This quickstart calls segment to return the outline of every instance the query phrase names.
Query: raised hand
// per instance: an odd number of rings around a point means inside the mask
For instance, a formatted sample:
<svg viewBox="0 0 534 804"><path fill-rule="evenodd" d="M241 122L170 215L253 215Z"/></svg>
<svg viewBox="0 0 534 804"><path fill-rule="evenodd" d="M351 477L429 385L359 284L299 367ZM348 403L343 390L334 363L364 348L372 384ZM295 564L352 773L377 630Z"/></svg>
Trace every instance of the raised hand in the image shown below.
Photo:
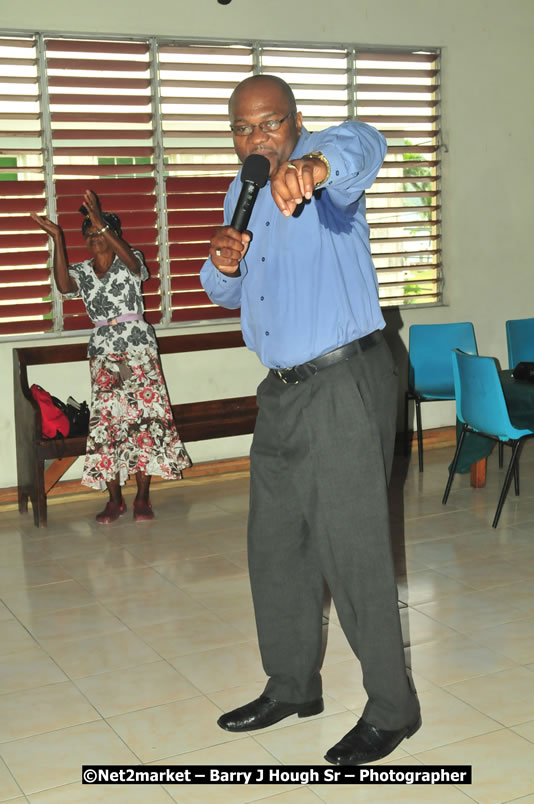
<svg viewBox="0 0 534 804"><path fill-rule="evenodd" d="M94 227L101 228L104 226L100 204L98 197L92 190L86 190L84 194L84 204L87 210L90 220Z"/></svg>
<svg viewBox="0 0 534 804"><path fill-rule="evenodd" d="M327 168L322 160L307 155L301 158L296 158L281 164L278 170L271 178L271 193L276 204L282 213L286 216L292 215L295 209L304 199L309 200L312 196L315 186L320 183L326 178Z"/></svg>
<svg viewBox="0 0 534 804"><path fill-rule="evenodd" d="M42 229L48 234L55 239L62 236L63 232L60 226L45 216L41 216L34 212L30 212L31 217L39 226Z"/></svg>

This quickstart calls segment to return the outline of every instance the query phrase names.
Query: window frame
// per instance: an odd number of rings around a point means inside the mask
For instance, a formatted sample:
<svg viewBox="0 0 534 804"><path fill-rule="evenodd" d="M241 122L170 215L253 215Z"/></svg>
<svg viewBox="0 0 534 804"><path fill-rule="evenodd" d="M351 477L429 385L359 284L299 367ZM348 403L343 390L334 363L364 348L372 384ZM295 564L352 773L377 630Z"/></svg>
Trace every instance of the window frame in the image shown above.
<svg viewBox="0 0 534 804"><path fill-rule="evenodd" d="M185 175L179 169L173 170L174 163L168 161L173 146L166 143L173 140L164 124L166 98L174 98L172 94L165 96L163 92L165 80L160 77L161 58L179 51L187 51L191 54L201 55L202 50L213 53L248 52L251 59L242 71L242 75L233 81L232 85L248 75L272 72L283 75L289 83L298 85L297 104L301 109L308 101L299 104L299 92L305 93L316 86L303 83L304 68L290 67L283 69L272 69L272 61L280 54L286 54L288 62L303 53L324 54L327 61L329 52L341 61L345 60L345 67L341 68L346 83L340 83L340 89L346 88L347 98L345 105L348 113L341 119L363 119L372 124L373 114L356 115L359 108L366 108L361 89L361 76L371 74L374 68L362 69L358 67L358 61L365 61L366 54L379 54L393 61L404 62L409 54L414 59L417 53L432 54L438 79L432 94L437 127L428 130L432 140L432 149L436 159L425 160L437 170L431 175L432 193L431 216L428 225L420 222L421 231L432 231L431 239L436 243L436 250L424 249L423 259L434 254L436 261L427 263L435 273L431 279L421 281L434 287L432 300L413 304L410 309L417 307L439 306L443 304L443 271L440 258L441 246L441 223L439 212L441 206L440 155L441 142L440 135L440 49L435 47L408 48L404 47L372 47L368 45L317 43L298 43L240 40L233 42L225 40L170 37L117 36L110 34L100 36L81 34L58 34L50 32L32 33L28 32L4 33L0 37L13 38L34 36L36 44L36 59L40 89L41 141L41 151L43 158L44 196L48 215L57 220L57 206L59 198L56 189L62 179L61 172L55 173L58 164L46 157L54 152L54 134L49 100L51 71L47 69L46 56L46 43L96 42L112 44L123 42L125 48L137 45L146 47L150 72L150 93L152 136L153 166L152 174L154 179L156 214L155 230L157 235L158 258L160 269L159 284L161 318L159 322L152 321L157 331L180 327L201 326L217 323L234 323L239 320L234 311L226 311L220 308L204 318L201 313L202 307L191 307L199 312L198 317L173 320L173 311L182 308L173 308L173 301L179 292L174 288L181 283L180 275L172 272L172 253L175 242L170 238L171 226L169 215L167 184L170 186ZM403 184L403 192L397 193L402 208L404 198L418 198L424 195L425 175L419 177L415 168L415 173L403 172L407 178L420 178L424 181L400 182L393 178L380 180L380 173L374 186L384 184L384 189L368 192L368 221L372 232L373 228L386 227L386 223L373 225L374 218L381 215L373 210L382 210L379 199L385 198L386 209L391 195L386 184ZM53 329L45 332L0 335L0 342L12 340L41 339L86 335L91 331L89 326L64 329L65 304L50 275ZM403 255L408 256L409 252L387 253L382 259L380 250L373 253L377 274L386 276L393 275L392 288L406 287L412 280L401 281L394 276L398 273L415 273L407 268L386 265L389 260ZM388 235L384 243L385 247L397 239L403 242L417 239L410 237L398 238ZM380 237L372 238L372 244L381 249ZM199 61L199 69L208 74L207 65ZM383 306L406 307L400 303L385 304L382 297ZM313 122L321 124L329 115L319 115L320 119ZM378 286L383 289L389 285L384 279ZM416 263L414 267L423 272L425 266ZM295 78L301 76L301 82L291 80L291 70ZM138 246L134 236L129 236L133 246ZM220 150L227 154L229 146L223 145ZM225 163L222 168L229 174L229 164ZM239 167L234 156L229 163ZM395 228L403 230L407 227L397 223ZM228 98L221 95L221 104L225 104ZM48 262L51 271L51 242L49 246L50 258ZM202 151L201 145L196 146L189 149ZM327 108L331 101L327 98L323 102ZM410 185L416 188L420 185L423 189L410 190ZM189 288L183 292L192 293L195 289ZM222 132L216 135L226 141ZM413 153L423 149L416 146ZM411 165L400 162L407 169ZM429 234L419 240L429 239ZM227 137L231 141L229 127ZM382 128L383 133L387 135L387 129ZM2 185L0 181L0 197L2 193ZM0 301L3 294L0 285ZM306 112L303 119L306 126ZM220 171L215 171L217 175L222 175ZM336 71L332 67L332 76Z"/></svg>

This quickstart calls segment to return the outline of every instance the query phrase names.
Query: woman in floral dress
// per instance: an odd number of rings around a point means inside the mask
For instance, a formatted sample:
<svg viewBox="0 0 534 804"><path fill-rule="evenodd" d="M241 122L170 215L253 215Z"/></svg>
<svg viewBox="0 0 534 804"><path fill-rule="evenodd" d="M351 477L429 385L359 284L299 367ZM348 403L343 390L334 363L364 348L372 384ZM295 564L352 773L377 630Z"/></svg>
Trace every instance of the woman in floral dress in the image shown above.
<svg viewBox="0 0 534 804"><path fill-rule="evenodd" d="M83 197L87 215L82 224L82 231L92 258L69 266L62 228L47 218L31 213L34 220L54 239L54 278L59 291L69 298L81 296L95 328L90 337L88 349L92 387L91 415L82 483L96 489L109 489L109 500L95 521L109 525L127 510L121 490L129 475L136 474L137 494L132 508L135 521L152 519L154 515L149 498L150 476L158 475L167 479L180 478L182 469L192 465L175 427L159 360L157 343L153 329L144 319L141 283L149 277L141 252L131 248L121 237L120 221L116 215L102 212L96 193L88 190Z"/></svg>

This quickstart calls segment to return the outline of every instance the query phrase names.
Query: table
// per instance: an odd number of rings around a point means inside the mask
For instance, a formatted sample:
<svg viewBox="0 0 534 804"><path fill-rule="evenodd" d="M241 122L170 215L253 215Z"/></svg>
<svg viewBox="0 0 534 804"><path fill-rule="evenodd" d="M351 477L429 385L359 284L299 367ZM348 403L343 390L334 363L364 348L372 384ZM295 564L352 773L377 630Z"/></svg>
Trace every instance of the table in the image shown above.
<svg viewBox="0 0 534 804"><path fill-rule="evenodd" d="M499 374L512 424L519 429L534 429L534 383L522 380L516 380L512 375L512 370L500 370ZM471 486L476 487L484 487L486 479L486 460L497 442L474 433L468 433L455 471L462 473L471 472ZM457 423L457 433L461 432L461 424Z"/></svg>

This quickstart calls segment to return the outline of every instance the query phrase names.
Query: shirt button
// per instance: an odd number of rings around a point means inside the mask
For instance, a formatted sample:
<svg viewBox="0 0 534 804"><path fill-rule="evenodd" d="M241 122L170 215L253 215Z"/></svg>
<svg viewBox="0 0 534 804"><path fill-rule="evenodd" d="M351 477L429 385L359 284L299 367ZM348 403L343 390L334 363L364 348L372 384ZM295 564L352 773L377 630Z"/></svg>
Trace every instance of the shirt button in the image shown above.
<svg viewBox="0 0 534 804"><path fill-rule="evenodd" d="M339 174L339 170L336 170L336 176L340 175Z"/></svg>
<svg viewBox="0 0 534 804"><path fill-rule="evenodd" d="M260 299L262 302L264 300L264 296L261 296Z"/></svg>
<svg viewBox="0 0 534 804"><path fill-rule="evenodd" d="M267 336L269 336L270 332L269 334L269 331L266 331L265 334Z"/></svg>
<svg viewBox="0 0 534 804"><path fill-rule="evenodd" d="M268 226L270 225L270 221L266 221L266 224L264 225Z"/></svg>
<svg viewBox="0 0 534 804"><path fill-rule="evenodd" d="M267 258L263 257L261 259L262 262L265 262L265 259Z"/></svg>

